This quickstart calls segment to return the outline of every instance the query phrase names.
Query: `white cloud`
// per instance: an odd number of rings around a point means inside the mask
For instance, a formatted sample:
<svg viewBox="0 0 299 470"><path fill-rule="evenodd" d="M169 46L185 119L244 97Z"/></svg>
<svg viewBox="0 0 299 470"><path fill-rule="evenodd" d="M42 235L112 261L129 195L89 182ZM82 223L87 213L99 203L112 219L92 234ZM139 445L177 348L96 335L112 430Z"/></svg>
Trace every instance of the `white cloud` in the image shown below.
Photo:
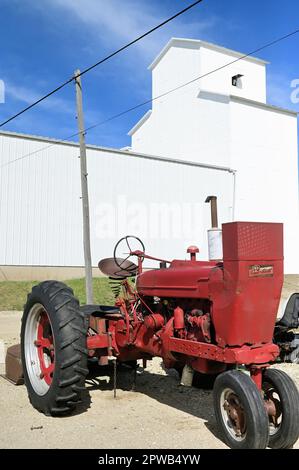
<svg viewBox="0 0 299 470"><path fill-rule="evenodd" d="M56 28L61 40L61 26L63 22L63 34L74 35L81 39L75 43L82 45L75 56L81 69L88 65L129 42L164 20L179 9L185 6L188 2L177 3L169 8L162 2L151 2L147 0L44 0L40 2L33 0L23 0L22 7L37 12L39 16L45 20L51 34L55 34ZM146 68L172 36L203 39L213 41L214 35L218 31L219 19L212 16L208 17L202 13L201 4L186 14L176 19L128 49L125 53L117 56L117 61L111 63L111 67L99 68L95 70L95 75L100 74L105 81L109 84L110 79L119 78L131 91L132 97L132 103L144 100L149 97L150 89L149 83L150 75ZM47 84L40 84L35 82L34 89L28 88L22 82L14 83L8 81L7 96L12 100L28 105L44 94L38 90L47 90ZM57 113L62 113L65 120L75 116L75 107L71 100L67 101L56 95L40 104L41 108L48 111L51 118ZM99 112L88 111L86 104L85 119L86 127L106 118ZM106 111L106 116L114 113ZM36 123L36 115L31 115ZM12 1L18 4L17 0Z"/></svg>
<svg viewBox="0 0 299 470"><path fill-rule="evenodd" d="M60 11L59 19L62 13L65 22L76 23L84 28L82 32L92 33L97 43L101 41L109 51L119 47L149 30L176 12L173 8L171 12L166 12L162 5L140 0L43 0L43 10L36 0L31 0L31 5L48 15L45 2L49 8ZM193 36L197 38L211 30L217 25L218 21L217 17L211 17L207 20L202 19L200 5L191 10L193 13L192 22L190 17L181 16L137 43L134 51L138 51L138 59L142 56L145 61L151 61L159 51L172 36L184 35L188 37ZM194 21L195 14L198 20Z"/></svg>
<svg viewBox="0 0 299 470"><path fill-rule="evenodd" d="M80 0L51 0L51 4L67 10L75 16L83 23L89 26L93 26L96 32L104 38L103 32L107 32L115 37L122 38L126 40L139 34L145 25L155 25L157 18L149 12L148 7L141 7L141 2L137 2L133 0L128 0L120 2L119 0L100 1L92 0L86 0L83 2Z"/></svg>
<svg viewBox="0 0 299 470"><path fill-rule="evenodd" d="M12 82L8 80L4 83L6 83L6 89L7 99L11 98L17 101L24 103L25 105L29 105L41 98L45 93L30 89ZM66 100L54 96L42 102L41 102L39 106L43 106L44 108L57 110L57 109L61 112L68 114L74 113L74 106Z"/></svg>
<svg viewBox="0 0 299 470"><path fill-rule="evenodd" d="M6 101L9 102L10 98L21 103L26 106L31 104L41 98L44 94L44 92L31 89L25 87L9 81L5 81L6 87ZM75 120L76 107L75 106L75 90L74 93L74 99L73 103L60 97L53 96L41 102L38 106L55 113L61 113L68 116L72 116ZM91 124L98 122L103 119L103 115L99 112L89 110L85 110L85 119L86 127ZM48 92L50 87L46 88Z"/></svg>

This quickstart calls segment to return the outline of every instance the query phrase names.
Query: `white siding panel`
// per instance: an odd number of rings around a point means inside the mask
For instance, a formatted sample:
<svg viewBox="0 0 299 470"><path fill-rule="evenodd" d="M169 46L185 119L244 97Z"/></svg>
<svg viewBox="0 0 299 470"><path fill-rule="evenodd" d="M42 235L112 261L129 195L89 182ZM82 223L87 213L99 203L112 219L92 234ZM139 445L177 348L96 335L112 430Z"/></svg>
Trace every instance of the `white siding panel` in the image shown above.
<svg viewBox="0 0 299 470"><path fill-rule="evenodd" d="M61 145L55 145L49 148L49 143L13 137L0 136L1 165L0 176L1 180L0 245L0 263L10 265L47 265L62 266L83 265L82 252L78 248L82 246L81 222L80 179L79 168L78 149L74 147ZM32 155L7 165L11 161L40 149L44 151Z"/></svg>
<svg viewBox="0 0 299 470"><path fill-rule="evenodd" d="M203 202L207 195L218 195L220 222L231 221L233 176L227 172L121 153L89 148L87 152L93 266L100 258L111 256L114 244L121 237L129 233L139 236L144 240L148 252L165 258L185 257L187 245L196 244L200 247L202 259L207 257L207 242L206 231L210 225L209 206ZM52 144L32 139L0 135L0 265L13 265L83 266L82 218L79 150L75 145ZM10 161L41 149L45 150L7 165Z"/></svg>
<svg viewBox="0 0 299 470"><path fill-rule="evenodd" d="M95 263L103 257L112 256L112 252L115 242L121 237L127 234L134 234L141 237L144 241L147 251L159 257L172 258L184 258L186 254L186 248L191 244L197 244L200 249L200 258L207 258L207 246L206 231L210 225L210 218L209 207L204 201L208 195L218 195L220 222L230 221L232 212L232 199L233 177L230 173L175 163L164 162L140 157L102 152L93 151L88 153L88 164L90 196L93 258ZM103 204L114 208L115 229L110 236L103 237L100 229L102 228L101 209ZM158 217L159 210L167 209L165 217ZM192 223L188 225L188 217L192 219Z"/></svg>
<svg viewBox="0 0 299 470"><path fill-rule="evenodd" d="M284 268L286 274L295 274L299 272L299 256L298 243L299 221L298 186L298 158L297 135L297 120L296 116L265 110L256 107L231 102L232 140L231 146L232 165L237 171L236 202L235 216L239 220L249 220L275 222L284 223Z"/></svg>

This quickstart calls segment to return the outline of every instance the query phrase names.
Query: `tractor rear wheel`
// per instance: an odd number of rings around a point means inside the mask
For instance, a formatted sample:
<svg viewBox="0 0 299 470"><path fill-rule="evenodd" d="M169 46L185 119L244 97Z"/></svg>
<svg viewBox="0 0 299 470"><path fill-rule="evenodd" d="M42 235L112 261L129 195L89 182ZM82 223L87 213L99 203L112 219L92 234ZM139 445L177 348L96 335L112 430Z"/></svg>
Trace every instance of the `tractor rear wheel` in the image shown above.
<svg viewBox="0 0 299 470"><path fill-rule="evenodd" d="M32 291L28 296L23 315L21 331L21 352L25 383L31 404L38 410L47 415L57 416L69 413L79 404L81 392L85 385L85 378L88 373L86 339L88 324L88 318L79 310L79 302L74 296L72 289L60 282L54 281L45 281L33 287Z"/></svg>
<svg viewBox="0 0 299 470"><path fill-rule="evenodd" d="M296 386L292 379L283 371L275 369L267 368L264 372L262 385L266 407L269 412L269 447L278 449L285 448L291 448L299 437L299 394Z"/></svg>
<svg viewBox="0 0 299 470"><path fill-rule="evenodd" d="M216 378L213 391L214 406L217 423L221 429L226 443L229 447L237 449L263 449L267 447L269 436L268 416L260 393L256 386L250 377L244 373L236 370L233 370L222 373Z"/></svg>

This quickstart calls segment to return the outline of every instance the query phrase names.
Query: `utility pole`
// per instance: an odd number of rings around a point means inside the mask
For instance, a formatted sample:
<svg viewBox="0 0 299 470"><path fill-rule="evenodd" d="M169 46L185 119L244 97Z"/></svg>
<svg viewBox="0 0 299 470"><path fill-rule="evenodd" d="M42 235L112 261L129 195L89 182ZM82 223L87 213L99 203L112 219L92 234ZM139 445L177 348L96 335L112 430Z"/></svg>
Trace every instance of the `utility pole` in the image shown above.
<svg viewBox="0 0 299 470"><path fill-rule="evenodd" d="M77 113L80 147L81 184L83 217L83 237L84 249L85 271L86 300L87 304L93 304L92 268L91 258L90 237L89 203L88 193L87 170L86 154L85 131L83 112L82 91L82 85L81 81L80 70L76 70L75 73L76 95Z"/></svg>

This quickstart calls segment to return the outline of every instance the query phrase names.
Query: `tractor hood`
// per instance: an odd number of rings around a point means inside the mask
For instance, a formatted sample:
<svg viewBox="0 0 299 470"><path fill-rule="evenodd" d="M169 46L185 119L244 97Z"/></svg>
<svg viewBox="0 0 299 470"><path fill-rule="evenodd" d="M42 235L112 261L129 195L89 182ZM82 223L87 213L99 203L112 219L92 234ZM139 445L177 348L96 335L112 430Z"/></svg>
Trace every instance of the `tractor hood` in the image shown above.
<svg viewBox="0 0 299 470"><path fill-rule="evenodd" d="M139 275L137 279L137 287L139 294L146 296L156 296L162 298L168 297L177 298L208 298L208 282L210 275L212 269L223 264L219 263L204 261L193 261L173 260L168 268L164 268L145 272Z"/></svg>

